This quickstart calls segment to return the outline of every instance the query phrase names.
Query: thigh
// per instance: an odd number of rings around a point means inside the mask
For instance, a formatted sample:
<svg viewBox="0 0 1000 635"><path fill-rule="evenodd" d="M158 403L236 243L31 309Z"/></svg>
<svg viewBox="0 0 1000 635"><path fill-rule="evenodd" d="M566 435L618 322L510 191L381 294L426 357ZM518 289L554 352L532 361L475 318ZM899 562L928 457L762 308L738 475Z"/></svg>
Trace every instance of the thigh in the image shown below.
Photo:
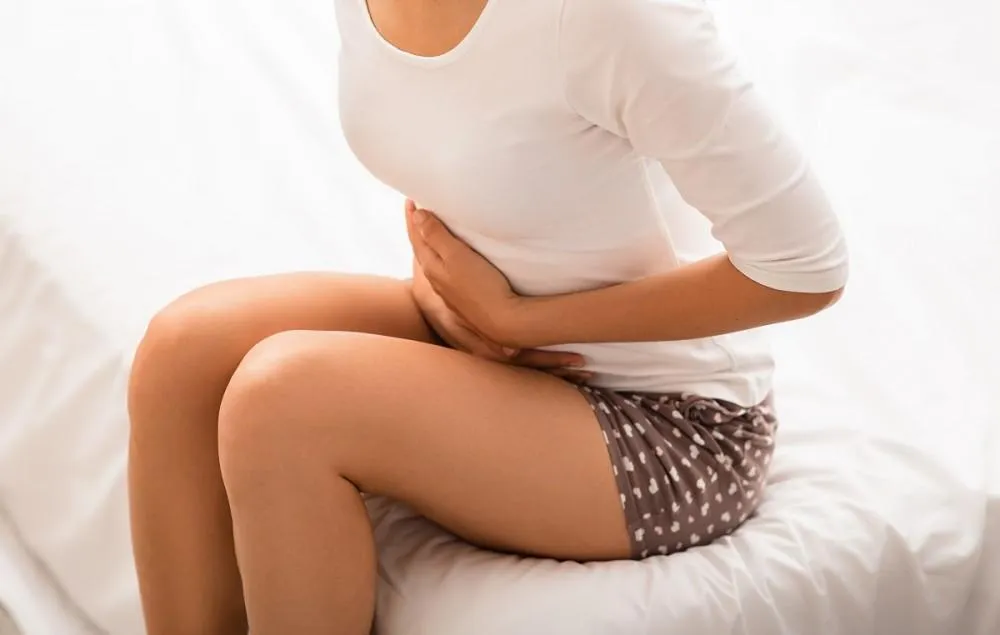
<svg viewBox="0 0 1000 635"><path fill-rule="evenodd" d="M132 371L130 402L135 406L170 401L179 396L201 395L206 406L216 407L229 378L247 351L263 339L280 332L299 329L320 330L359 331L429 342L432 335L412 297L409 282L379 277L303 272L229 280L208 285L185 294L160 311L152 320L137 351Z"/></svg>
<svg viewBox="0 0 1000 635"><path fill-rule="evenodd" d="M365 332L429 342L431 335L411 294L410 282L385 277L317 272L300 272L227 280L202 287L180 297L153 320L169 321L173 318L210 320L215 319L223 325L220 341L244 344L249 341L253 344L274 333L290 330L332 330Z"/></svg>
<svg viewBox="0 0 1000 635"><path fill-rule="evenodd" d="M288 450L299 457L304 445L326 455L337 471L363 491L402 500L429 518L474 543L501 550L565 559L588 560L626 558L631 553L622 506L604 438L592 408L574 385L537 371L508 366L440 347L388 337L339 333L296 333L253 351L245 361L247 374L261 379L281 405L272 415L279 436L272 449L290 440L299 447ZM246 410L259 412L263 406L250 404Z"/></svg>

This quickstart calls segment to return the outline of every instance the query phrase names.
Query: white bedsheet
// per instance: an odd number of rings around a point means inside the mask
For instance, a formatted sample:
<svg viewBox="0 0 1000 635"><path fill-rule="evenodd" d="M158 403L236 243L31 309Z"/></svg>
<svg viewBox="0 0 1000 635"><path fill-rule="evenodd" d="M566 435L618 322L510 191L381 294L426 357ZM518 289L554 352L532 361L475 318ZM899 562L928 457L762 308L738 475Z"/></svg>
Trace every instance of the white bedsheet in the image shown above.
<svg viewBox="0 0 1000 635"><path fill-rule="evenodd" d="M100 635L76 605L66 599L45 568L30 555L22 541L6 519L0 516L0 635Z"/></svg>
<svg viewBox="0 0 1000 635"><path fill-rule="evenodd" d="M1000 443L994 398L1000 385L997 301L988 294L999 277L1000 133L993 117L1000 107L1000 45L990 34L999 10L988 0L920 1L765 0L721 7L722 18L812 153L844 218L855 262L850 294L829 314L778 331L783 432L771 491L759 517L729 541L665 560L586 566L522 560L472 551L399 508L372 504L384 542L380 623L384 634L729 632L734 633L954 633L988 635L1000 631ZM141 633L126 521L124 383L132 350L146 320L159 305L192 286L223 277L306 267L401 274L409 263L396 197L375 185L349 157L337 129L334 88L335 32L330 2L163 0L157 2L14 0L0 4L0 503L60 591L102 630L114 635ZM6 602L29 602L26 594L13 594Z"/></svg>

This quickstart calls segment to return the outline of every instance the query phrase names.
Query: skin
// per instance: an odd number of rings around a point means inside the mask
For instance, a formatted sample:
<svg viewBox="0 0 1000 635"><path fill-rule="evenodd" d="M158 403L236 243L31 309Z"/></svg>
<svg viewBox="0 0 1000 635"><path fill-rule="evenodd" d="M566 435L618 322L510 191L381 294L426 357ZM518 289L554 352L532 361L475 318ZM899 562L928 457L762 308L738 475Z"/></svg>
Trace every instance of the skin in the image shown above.
<svg viewBox="0 0 1000 635"><path fill-rule="evenodd" d="M492 265L454 237L431 214L407 205L407 223L416 258L413 283L372 277L306 273L227 281L193 291L170 304L153 319L136 353L129 384L129 491L134 551L148 635L299 635L362 635L370 632L374 613L375 555L372 534L360 491L398 498L468 541L494 549L579 561L618 559L629 556L629 540L603 437L589 406L576 387L555 374L571 376L577 357L531 350L541 345L571 342L687 338L801 317L831 304L838 294L788 294L765 289L741 275L721 256L666 275L589 292L549 298L520 298ZM462 39L481 11L484 0L368 0L372 17L383 36L400 48L422 55L440 55ZM625 303L633 309L626 314L608 309ZM703 297L727 299L705 306Z"/></svg>
<svg viewBox="0 0 1000 635"><path fill-rule="evenodd" d="M469 541L494 548L583 561L627 557L628 541L606 450L588 405L572 385L547 373L438 346L428 324L458 323L439 300L423 311L409 282L370 277L303 273L222 282L188 293L154 317L136 353L129 384L130 444L128 475L133 544L148 634L220 634L257 633L367 633L374 611L374 556L371 533L358 490L401 499ZM538 365L562 367L572 358L553 353L530 353ZM489 348L459 328L446 338ZM536 458L541 451L553 456L540 471Z"/></svg>
<svg viewBox="0 0 1000 635"><path fill-rule="evenodd" d="M592 377L592 373L577 369L586 362L582 357L576 354L534 350L502 345L486 337L448 307L432 288L418 263L414 261L413 269L412 292L423 316L433 331L433 336L447 346L485 359L538 369L574 382L583 382Z"/></svg>
<svg viewBox="0 0 1000 635"><path fill-rule="evenodd" d="M589 291L555 296L523 297L514 293L503 274L472 249L452 235L430 211L417 209L411 201L406 206L408 230L417 258L431 287L458 316L487 338L511 347L536 347L571 342L675 341L708 337L806 317L833 305L841 296L843 288L824 293L803 293L782 291L760 285L740 272L724 253L676 269L668 273ZM622 305L631 309L625 320L620 312Z"/></svg>

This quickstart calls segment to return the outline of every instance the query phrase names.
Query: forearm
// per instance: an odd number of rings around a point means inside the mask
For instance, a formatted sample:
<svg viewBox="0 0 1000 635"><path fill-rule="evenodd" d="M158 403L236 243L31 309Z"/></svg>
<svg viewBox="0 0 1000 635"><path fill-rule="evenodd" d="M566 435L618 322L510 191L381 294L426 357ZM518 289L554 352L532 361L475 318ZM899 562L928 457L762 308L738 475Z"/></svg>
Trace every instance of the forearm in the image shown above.
<svg viewBox="0 0 1000 635"><path fill-rule="evenodd" d="M839 292L808 294L775 290L756 283L737 270L724 254L687 265L665 274L595 290L555 296L524 298L512 312L503 328L505 344L529 348L567 343L665 341L693 339L723 334L805 317L826 308L837 300Z"/></svg>

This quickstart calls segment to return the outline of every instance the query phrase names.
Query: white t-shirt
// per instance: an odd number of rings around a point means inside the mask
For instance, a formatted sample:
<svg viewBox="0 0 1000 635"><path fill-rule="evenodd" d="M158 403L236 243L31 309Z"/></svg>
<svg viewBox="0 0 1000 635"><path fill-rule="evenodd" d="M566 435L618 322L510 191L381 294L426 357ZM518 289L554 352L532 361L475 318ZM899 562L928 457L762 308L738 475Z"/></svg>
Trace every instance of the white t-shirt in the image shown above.
<svg viewBox="0 0 1000 635"><path fill-rule="evenodd" d="M776 122L717 35L712 14L701 0L490 0L475 26L459 45L439 57L421 57L397 49L381 37L371 21L365 0L336 0L342 40L340 83L341 116L346 139L362 163L380 180L436 214L460 237L504 272L517 292L526 295L560 294L599 287L665 272L726 249L734 265L755 281L776 289L804 292L834 291L845 284L848 260L840 226L806 160ZM760 331L747 331L708 338L668 342L570 344L551 348L581 352L596 374L593 384L625 391L688 392L751 406L771 391L772 358Z"/></svg>

